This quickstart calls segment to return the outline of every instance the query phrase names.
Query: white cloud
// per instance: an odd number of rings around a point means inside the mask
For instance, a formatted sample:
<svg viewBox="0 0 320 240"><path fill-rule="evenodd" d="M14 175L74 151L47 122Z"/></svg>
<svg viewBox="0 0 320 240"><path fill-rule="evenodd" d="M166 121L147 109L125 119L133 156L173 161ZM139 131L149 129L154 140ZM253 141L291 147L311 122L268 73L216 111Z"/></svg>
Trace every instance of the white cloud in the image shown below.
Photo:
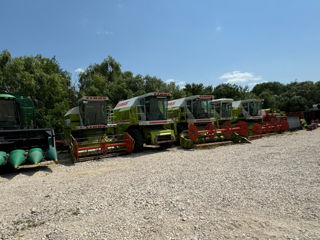
<svg viewBox="0 0 320 240"><path fill-rule="evenodd" d="M83 70L85 69L79 68L75 69L74 71L79 74L85 71Z"/></svg>
<svg viewBox="0 0 320 240"><path fill-rule="evenodd" d="M218 32L222 31L222 27L221 26L217 26L216 28L216 32Z"/></svg>
<svg viewBox="0 0 320 240"><path fill-rule="evenodd" d="M174 83L176 83L174 84L180 87L180 88L184 88L186 84L184 81L180 81L173 79L168 79L164 82L168 84L169 84L173 82Z"/></svg>
<svg viewBox="0 0 320 240"><path fill-rule="evenodd" d="M254 87L255 85L268 82L269 81L260 81L256 82L252 82L247 84L250 89Z"/></svg>
<svg viewBox="0 0 320 240"><path fill-rule="evenodd" d="M234 71L226 73L225 73L221 76L218 78L225 81L225 83L246 83L252 81L258 81L262 80L262 77L258 76L254 76L256 75L253 73L247 72Z"/></svg>

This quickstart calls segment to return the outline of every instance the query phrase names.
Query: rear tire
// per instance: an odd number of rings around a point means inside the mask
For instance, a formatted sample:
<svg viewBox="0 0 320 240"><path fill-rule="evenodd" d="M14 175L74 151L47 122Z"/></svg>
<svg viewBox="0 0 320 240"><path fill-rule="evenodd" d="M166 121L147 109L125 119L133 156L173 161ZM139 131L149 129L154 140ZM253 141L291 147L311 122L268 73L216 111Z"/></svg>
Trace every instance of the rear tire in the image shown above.
<svg viewBox="0 0 320 240"><path fill-rule="evenodd" d="M143 149L143 137L140 131L141 130L136 129L132 129L128 132L130 135L134 140L134 147L133 152L141 152Z"/></svg>

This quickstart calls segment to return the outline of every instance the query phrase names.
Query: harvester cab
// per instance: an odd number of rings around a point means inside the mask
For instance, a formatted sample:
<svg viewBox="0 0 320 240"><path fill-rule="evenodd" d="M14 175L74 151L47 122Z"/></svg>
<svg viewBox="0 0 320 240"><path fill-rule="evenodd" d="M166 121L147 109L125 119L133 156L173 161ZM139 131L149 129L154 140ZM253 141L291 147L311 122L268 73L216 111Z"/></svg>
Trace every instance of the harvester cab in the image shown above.
<svg viewBox="0 0 320 240"><path fill-rule="evenodd" d="M71 109L65 114L65 138L68 142L72 160L74 162L89 160L102 157L109 153L122 152L124 151L130 153L133 147L133 139L127 134L118 134L116 130L116 125L110 123L112 116L112 110L107 106L108 97L86 96L78 100L78 106Z"/></svg>
<svg viewBox="0 0 320 240"><path fill-rule="evenodd" d="M257 121L262 120L262 111L261 113L262 107L263 99L246 99L248 100L244 100L236 101L232 102L233 112L233 117L236 118Z"/></svg>
<svg viewBox="0 0 320 240"><path fill-rule="evenodd" d="M28 160L27 162L33 164L37 164L43 160L53 160L57 161L57 156L55 144L55 134L53 129L47 128L37 128L35 119L34 108L34 101L29 97L17 95L15 96L8 94L0 94L0 166L8 163L15 168L17 168Z"/></svg>
<svg viewBox="0 0 320 240"><path fill-rule="evenodd" d="M214 117L213 106L211 103L213 96L211 95L197 95L173 100L168 102L168 118L174 120L174 128L176 136L178 136L182 147L188 148L192 147L194 143L203 143L214 140L215 136L211 133L214 128L214 123L215 119Z"/></svg>
<svg viewBox="0 0 320 240"><path fill-rule="evenodd" d="M119 102L114 109L114 123L117 124L117 128L119 132L128 132L134 140L134 151L138 152L143 149L143 144L166 146L171 145L175 140L175 136L170 124L174 123L170 120L167 120L168 99L171 95L169 93L165 93L153 92L154 93L149 93Z"/></svg>
<svg viewBox="0 0 320 240"><path fill-rule="evenodd" d="M229 98L223 98L219 99L216 99L212 100L213 110L217 125L219 127L221 123L225 122L226 121L230 121L232 117L232 105L233 99Z"/></svg>

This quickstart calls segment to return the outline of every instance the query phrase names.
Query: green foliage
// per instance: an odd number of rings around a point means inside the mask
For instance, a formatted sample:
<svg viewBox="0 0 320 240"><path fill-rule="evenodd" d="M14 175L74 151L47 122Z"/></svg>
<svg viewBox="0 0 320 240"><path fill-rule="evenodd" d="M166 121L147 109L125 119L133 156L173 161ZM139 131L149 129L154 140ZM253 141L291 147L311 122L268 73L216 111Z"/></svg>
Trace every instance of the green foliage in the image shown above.
<svg viewBox="0 0 320 240"><path fill-rule="evenodd" d="M285 91L286 88L287 87L279 82L265 82L267 83L262 83L258 84L253 87L252 91L255 95L260 96L262 92L266 91L270 92L275 95L279 95Z"/></svg>
<svg viewBox="0 0 320 240"><path fill-rule="evenodd" d="M193 83L191 84L186 84L184 90L186 96L201 95L213 95L213 90L212 86L203 87L205 86L201 83L202 84L197 84Z"/></svg>
<svg viewBox="0 0 320 240"><path fill-rule="evenodd" d="M257 98L257 96L252 92L250 92L248 87L246 85L245 87L239 86L235 84L231 84L227 83L228 84L221 84L216 87L213 92L213 94L216 99L221 98L231 98L235 100L248 99L253 98Z"/></svg>
<svg viewBox="0 0 320 240"><path fill-rule="evenodd" d="M272 110L278 109L279 103L278 105L277 96L273 94L270 90L267 89L265 90L259 94L259 97L263 99L264 99L263 106L264 109L268 109L270 108Z"/></svg>
<svg viewBox="0 0 320 240"><path fill-rule="evenodd" d="M172 94L171 98L172 100L175 99L181 98L186 96L185 92L182 90L181 90L179 86L178 86L174 84L176 83L172 82L167 85L167 91L165 92L170 92Z"/></svg>
<svg viewBox="0 0 320 240"><path fill-rule="evenodd" d="M315 93L315 103L320 103L320 80L318 81L314 84L314 85L315 91L314 89Z"/></svg>
<svg viewBox="0 0 320 240"><path fill-rule="evenodd" d="M311 81L306 81L302 82L293 82L286 85L282 84L278 82L273 82L258 84L251 90L261 98L265 99L264 108L276 108L288 112L303 111L309 108L314 104L320 102L320 81L314 83Z"/></svg>
<svg viewBox="0 0 320 240"><path fill-rule="evenodd" d="M74 101L75 97L70 97L70 93L75 94L74 88L70 87L71 79L70 74L67 72L62 70L54 57L50 59L42 57L41 55L12 58L10 53L6 50L0 54L0 92L5 93L12 93L30 96L34 99L39 100L39 105L36 109L36 120L39 127L54 127L56 131L61 131L64 123L63 116L69 108L69 104Z"/></svg>
<svg viewBox="0 0 320 240"><path fill-rule="evenodd" d="M87 95L94 96L108 96L112 105L115 106L119 101L141 95L150 92L171 92L173 98L179 98L185 95L181 89L173 83L167 84L157 77L148 76L150 75L143 76L139 74L135 76L129 71L121 72L121 65L115 61L112 57L109 57L100 64L90 65L79 77L79 87L81 96Z"/></svg>

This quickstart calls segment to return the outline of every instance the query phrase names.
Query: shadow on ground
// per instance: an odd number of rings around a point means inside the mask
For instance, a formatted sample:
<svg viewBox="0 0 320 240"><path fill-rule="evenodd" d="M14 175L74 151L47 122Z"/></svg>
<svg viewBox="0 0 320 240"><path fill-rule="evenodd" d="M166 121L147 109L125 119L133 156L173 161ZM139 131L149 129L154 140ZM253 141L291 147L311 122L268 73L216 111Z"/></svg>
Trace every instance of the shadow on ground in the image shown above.
<svg viewBox="0 0 320 240"><path fill-rule="evenodd" d="M36 165L38 166L32 165L23 165L17 169L15 169L10 166L5 166L0 169L0 176L9 180L13 179L16 176L20 174L22 174L28 176L32 176L36 173L40 171L43 172L52 173L52 171L49 166L45 165Z"/></svg>

